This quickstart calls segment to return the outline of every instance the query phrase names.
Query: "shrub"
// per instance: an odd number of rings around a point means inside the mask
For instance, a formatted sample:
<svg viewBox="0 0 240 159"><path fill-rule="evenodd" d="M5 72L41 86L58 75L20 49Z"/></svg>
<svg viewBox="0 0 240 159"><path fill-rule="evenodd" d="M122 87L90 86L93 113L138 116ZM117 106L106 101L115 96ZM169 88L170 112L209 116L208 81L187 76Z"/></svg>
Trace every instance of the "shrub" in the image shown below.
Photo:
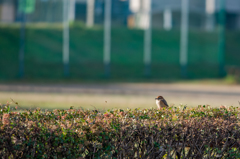
<svg viewBox="0 0 240 159"><path fill-rule="evenodd" d="M187 108L182 106L159 110L155 109L134 109L120 110L122 109L109 110L105 112L77 109L46 111L41 111L40 109L17 112L10 111L10 105L1 106L0 115L0 156L12 158L166 158L239 158L240 156L240 133L239 110L235 107L212 108L208 106L199 106L196 108Z"/></svg>

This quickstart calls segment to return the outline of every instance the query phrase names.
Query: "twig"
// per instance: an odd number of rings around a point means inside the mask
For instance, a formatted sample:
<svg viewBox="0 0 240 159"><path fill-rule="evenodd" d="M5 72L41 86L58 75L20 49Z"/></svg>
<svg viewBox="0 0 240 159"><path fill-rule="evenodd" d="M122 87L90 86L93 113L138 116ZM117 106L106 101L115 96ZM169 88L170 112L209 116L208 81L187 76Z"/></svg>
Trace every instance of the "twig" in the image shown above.
<svg viewBox="0 0 240 159"><path fill-rule="evenodd" d="M19 107L23 109L21 106L19 106L18 102L16 102L11 98L9 99L11 99L13 103L17 105L17 107Z"/></svg>
<svg viewBox="0 0 240 159"><path fill-rule="evenodd" d="M91 105L91 106L95 108L96 111L97 109L95 106Z"/></svg>

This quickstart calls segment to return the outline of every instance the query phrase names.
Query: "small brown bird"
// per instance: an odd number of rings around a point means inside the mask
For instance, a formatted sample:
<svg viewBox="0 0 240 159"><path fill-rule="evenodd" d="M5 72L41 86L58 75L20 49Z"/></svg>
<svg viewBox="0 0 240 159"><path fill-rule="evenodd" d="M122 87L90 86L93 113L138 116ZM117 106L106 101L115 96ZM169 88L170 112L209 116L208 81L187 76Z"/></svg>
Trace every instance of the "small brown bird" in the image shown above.
<svg viewBox="0 0 240 159"><path fill-rule="evenodd" d="M162 96L157 96L159 97L155 98L156 102L156 104L158 107L160 109L164 107L168 107L168 105L166 101Z"/></svg>

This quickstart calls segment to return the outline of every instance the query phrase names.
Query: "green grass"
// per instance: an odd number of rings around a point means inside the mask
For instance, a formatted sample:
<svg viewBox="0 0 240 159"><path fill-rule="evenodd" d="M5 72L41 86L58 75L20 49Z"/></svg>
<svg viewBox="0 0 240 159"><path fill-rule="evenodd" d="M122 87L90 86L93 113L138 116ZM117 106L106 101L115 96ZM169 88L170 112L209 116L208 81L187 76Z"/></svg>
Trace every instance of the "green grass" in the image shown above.
<svg viewBox="0 0 240 159"><path fill-rule="evenodd" d="M44 79L64 79L63 73L62 54L62 30L61 25L47 25L40 24L36 25L28 25L26 31L25 66L25 80ZM70 79L89 80L105 80L103 61L103 30L100 26L92 29L88 29L79 24L72 24L70 30ZM142 30L122 28L112 28L111 67L111 79L124 80L144 80L143 49L143 41L144 33ZM207 32L192 30L189 34L189 65L188 70L190 79L203 78L214 78L218 77L218 36L217 32L207 33ZM152 70L151 79L159 80L180 79L179 54L179 43L180 35L179 31L175 30L169 32L161 30L153 30L152 41ZM4 81L9 80L13 80L18 78L18 70L19 36L19 25L12 26L2 25L0 28L0 50L1 54L0 63L0 79ZM226 66L240 66L239 62L240 58L238 51L240 48L240 31L226 33Z"/></svg>
<svg viewBox="0 0 240 159"><path fill-rule="evenodd" d="M11 99L13 99L16 103L17 101L22 108L30 108L55 109L69 109L71 105L75 107L74 108L95 109L105 110L109 109L118 108L124 109L129 108L145 108L156 107L154 97L150 96L137 95L133 95L125 94L127 95L115 94L100 94L76 93L72 94L62 93L61 94L57 93L42 93L34 92L36 93L30 92L29 93L23 92L0 92L0 103L5 104L8 102L12 102L11 106L14 107L14 104Z"/></svg>

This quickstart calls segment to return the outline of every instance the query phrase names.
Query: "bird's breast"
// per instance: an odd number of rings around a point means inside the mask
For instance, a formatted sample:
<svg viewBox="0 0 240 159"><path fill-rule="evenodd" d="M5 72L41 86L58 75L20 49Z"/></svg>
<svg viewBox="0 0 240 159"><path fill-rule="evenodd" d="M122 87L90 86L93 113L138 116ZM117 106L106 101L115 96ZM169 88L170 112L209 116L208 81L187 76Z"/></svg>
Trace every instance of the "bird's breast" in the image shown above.
<svg viewBox="0 0 240 159"><path fill-rule="evenodd" d="M160 101L156 100L156 104L160 109Z"/></svg>

